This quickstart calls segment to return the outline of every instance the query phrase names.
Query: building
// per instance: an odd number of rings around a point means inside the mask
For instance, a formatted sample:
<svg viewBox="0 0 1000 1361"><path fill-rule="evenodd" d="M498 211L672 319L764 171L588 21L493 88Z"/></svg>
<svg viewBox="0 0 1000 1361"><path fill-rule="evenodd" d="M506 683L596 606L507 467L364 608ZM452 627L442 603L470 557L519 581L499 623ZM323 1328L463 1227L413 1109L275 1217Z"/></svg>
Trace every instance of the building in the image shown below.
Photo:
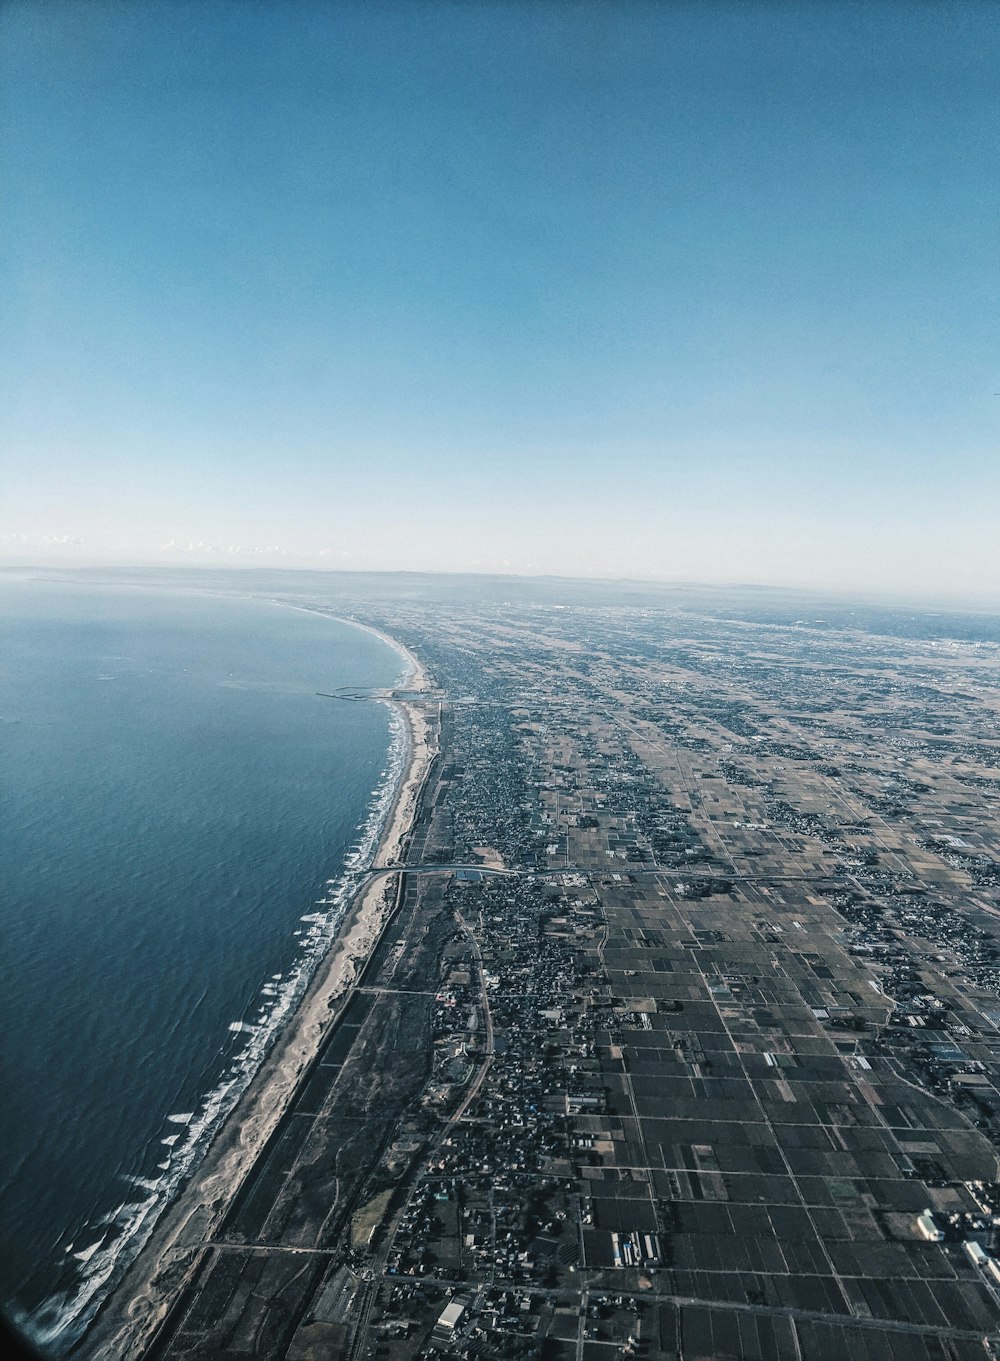
<svg viewBox="0 0 1000 1361"><path fill-rule="evenodd" d="M916 1223L919 1231L926 1240L934 1242L940 1242L944 1240L944 1234L935 1222L932 1210L928 1207L917 1219Z"/></svg>
<svg viewBox="0 0 1000 1361"><path fill-rule="evenodd" d="M465 1311L465 1305L457 1300L451 1300L442 1311L434 1327L434 1334L440 1338L449 1339L453 1336Z"/></svg>

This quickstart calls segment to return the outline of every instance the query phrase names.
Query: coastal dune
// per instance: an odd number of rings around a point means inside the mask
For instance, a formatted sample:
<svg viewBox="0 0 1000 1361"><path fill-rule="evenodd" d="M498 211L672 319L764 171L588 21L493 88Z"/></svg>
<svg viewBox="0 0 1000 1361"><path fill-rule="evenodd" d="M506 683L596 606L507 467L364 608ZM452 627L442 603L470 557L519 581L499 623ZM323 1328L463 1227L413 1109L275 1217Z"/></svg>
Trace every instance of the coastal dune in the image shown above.
<svg viewBox="0 0 1000 1361"><path fill-rule="evenodd" d="M317 968L298 1008L283 1028L246 1091L214 1139L197 1171L171 1204L74 1351L80 1356L125 1361L140 1357L199 1262L204 1246L220 1225L242 1183L274 1131L325 1038L343 1010L396 905L401 881L398 875L382 873L363 884L348 907L332 947ZM402 864L422 789L437 746L437 723L429 703L413 697L431 688L421 662L397 641L373 627L346 620L376 634L406 658L411 673L406 682L406 698L381 698L395 708L405 724L405 751L403 773L370 869L384 871Z"/></svg>

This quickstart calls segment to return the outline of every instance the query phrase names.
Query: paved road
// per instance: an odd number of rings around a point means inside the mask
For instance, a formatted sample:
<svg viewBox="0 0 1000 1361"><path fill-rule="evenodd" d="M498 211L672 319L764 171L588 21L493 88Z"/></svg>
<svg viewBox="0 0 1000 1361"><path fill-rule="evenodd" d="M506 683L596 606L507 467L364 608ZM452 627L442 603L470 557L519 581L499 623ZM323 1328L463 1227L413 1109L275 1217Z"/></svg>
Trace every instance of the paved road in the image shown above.
<svg viewBox="0 0 1000 1361"><path fill-rule="evenodd" d="M950 1338L982 1343L988 1339L993 1346L1000 1344L1000 1337L983 1329L963 1328L895 1319L882 1319L811 1310L788 1306L759 1304L647 1290L625 1288L616 1284L602 1284L599 1294L619 1295L637 1302L671 1304L679 1306L791 1319L795 1321L820 1323L848 1329ZM527 1283L497 1279L498 1288L564 1304L578 1302L583 1294L597 1294L592 1286L584 1285L580 1294L556 1289L547 1289ZM390 1276L387 1280L433 1287L450 1286L467 1289L469 1283L437 1276L422 1278Z"/></svg>
<svg viewBox="0 0 1000 1361"><path fill-rule="evenodd" d="M567 865L555 869L527 867L491 867L480 863L450 862L380 866L369 871L367 878L372 880L401 872L424 876L470 871L485 877L516 877L541 880L560 879L566 875L579 875L589 879L606 879L616 875L622 877L654 877L673 878L688 882L703 880L723 881L734 884L754 882L775 883L785 882L838 883L884 887L883 881L864 881L855 875L817 872L790 874L763 873L759 874L731 873L722 869L700 872L689 869L613 864L606 867Z"/></svg>

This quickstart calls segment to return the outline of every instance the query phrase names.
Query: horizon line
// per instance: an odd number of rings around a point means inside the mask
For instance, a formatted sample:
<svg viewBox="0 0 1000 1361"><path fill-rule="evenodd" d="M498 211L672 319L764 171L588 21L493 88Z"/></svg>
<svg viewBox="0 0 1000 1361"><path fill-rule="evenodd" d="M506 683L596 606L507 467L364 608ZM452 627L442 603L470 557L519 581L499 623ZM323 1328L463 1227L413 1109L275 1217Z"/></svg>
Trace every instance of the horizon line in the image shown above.
<svg viewBox="0 0 1000 1361"><path fill-rule="evenodd" d="M736 591L800 595L820 601L852 601L926 607L943 604L972 611L1000 611L1000 593L977 595L962 591L934 593L918 588L911 594L897 587L746 579L622 575L616 576L506 570L423 568L363 568L222 561L197 563L130 559L95 559L85 562L0 558L0 572L23 571L47 573L126 572L201 574L216 572L237 576L253 574L310 575L320 577L423 577L501 581L578 584L586 586L639 587L645 590Z"/></svg>

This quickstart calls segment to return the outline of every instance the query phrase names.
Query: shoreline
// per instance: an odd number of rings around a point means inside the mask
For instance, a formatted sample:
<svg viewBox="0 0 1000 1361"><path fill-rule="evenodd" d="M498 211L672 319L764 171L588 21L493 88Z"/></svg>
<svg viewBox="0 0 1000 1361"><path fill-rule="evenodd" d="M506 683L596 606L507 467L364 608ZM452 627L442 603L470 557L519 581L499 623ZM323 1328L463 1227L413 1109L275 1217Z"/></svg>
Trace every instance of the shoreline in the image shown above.
<svg viewBox="0 0 1000 1361"><path fill-rule="evenodd" d="M243 1182L272 1135L325 1038L336 1023L396 907L401 877L389 874L361 884L347 906L329 950L319 963L296 1009L283 1026L247 1088L212 1139L199 1166L162 1213L147 1240L99 1308L89 1327L68 1349L67 1356L125 1361L141 1356L200 1261L206 1244L220 1225ZM435 727L421 704L388 696L378 699L398 712L404 726L402 772L368 870L400 866L437 744ZM376 628L342 616L325 615L377 635L404 658L411 670L406 689L417 692L430 689L425 668L408 648Z"/></svg>
<svg viewBox="0 0 1000 1361"><path fill-rule="evenodd" d="M375 636L403 658L412 672L405 689L409 691L425 691L431 688L425 667L411 650L399 640L374 625L367 623L349 615L338 614L327 608L300 604L278 598L271 598L273 603L289 608L346 624ZM401 704L405 702L385 696L385 702Z"/></svg>

